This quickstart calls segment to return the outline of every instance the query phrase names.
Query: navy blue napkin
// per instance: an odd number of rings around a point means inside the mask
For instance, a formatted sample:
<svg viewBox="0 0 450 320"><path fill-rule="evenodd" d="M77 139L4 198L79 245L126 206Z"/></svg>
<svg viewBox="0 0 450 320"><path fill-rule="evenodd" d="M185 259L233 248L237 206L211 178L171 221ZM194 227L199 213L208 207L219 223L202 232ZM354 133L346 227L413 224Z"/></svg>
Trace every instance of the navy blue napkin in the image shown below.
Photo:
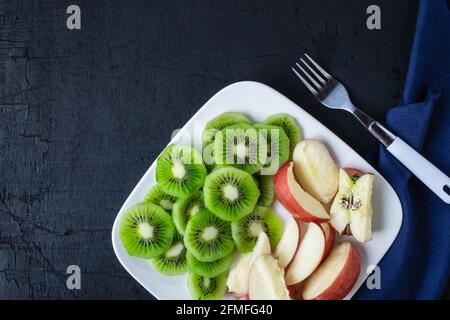
<svg viewBox="0 0 450 320"><path fill-rule="evenodd" d="M379 148L378 169L391 184L400 198L403 209L403 223L398 237L379 265L381 272L381 289L369 290L364 284L355 296L355 299L440 299L448 282L450 273L450 208L429 190L383 148ZM401 106L393 108L387 114L386 125L395 133L430 160L446 174L450 174L450 14L445 0L420 0L415 34Z"/></svg>

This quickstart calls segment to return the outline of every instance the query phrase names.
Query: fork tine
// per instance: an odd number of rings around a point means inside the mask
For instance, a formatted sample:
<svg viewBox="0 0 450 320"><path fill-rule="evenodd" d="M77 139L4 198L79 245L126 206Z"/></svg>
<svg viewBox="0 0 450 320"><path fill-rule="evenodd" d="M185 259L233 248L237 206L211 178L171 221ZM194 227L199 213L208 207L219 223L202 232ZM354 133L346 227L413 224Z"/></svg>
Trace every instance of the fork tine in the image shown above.
<svg viewBox="0 0 450 320"><path fill-rule="evenodd" d="M302 66L298 63L296 63L297 66L307 77L315 86L316 88L320 90L322 87L309 73L304 70Z"/></svg>
<svg viewBox="0 0 450 320"><path fill-rule="evenodd" d="M312 87L300 74L296 69L292 67L292 71L297 75L302 82L307 88L308 89L315 95L319 94L318 93L317 90Z"/></svg>
<svg viewBox="0 0 450 320"><path fill-rule="evenodd" d="M313 60L308 54L304 53L304 54L318 70L328 79L332 78L333 77L329 74Z"/></svg>
<svg viewBox="0 0 450 320"><path fill-rule="evenodd" d="M306 62L303 58L300 58L301 62L305 65L322 84L325 85L326 83L325 79L322 78L311 66L307 63Z"/></svg>

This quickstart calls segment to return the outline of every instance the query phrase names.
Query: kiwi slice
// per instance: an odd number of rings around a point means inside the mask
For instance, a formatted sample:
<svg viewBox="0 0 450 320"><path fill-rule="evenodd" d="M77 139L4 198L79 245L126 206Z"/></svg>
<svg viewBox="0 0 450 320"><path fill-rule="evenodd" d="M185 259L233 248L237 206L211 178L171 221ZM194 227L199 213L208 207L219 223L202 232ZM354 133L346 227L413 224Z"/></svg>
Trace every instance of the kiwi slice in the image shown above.
<svg viewBox="0 0 450 320"><path fill-rule="evenodd" d="M231 224L232 232L232 236L236 244L237 249L241 252L244 253L252 251L256 243L259 233L265 232L269 238L272 249L276 249L275 248L281 238L283 230L283 220L274 212L267 208L257 207L254 212Z"/></svg>
<svg viewBox="0 0 450 320"><path fill-rule="evenodd" d="M266 124L278 126L282 128L286 134L290 141L290 157L292 157L292 153L298 143L301 139L302 134L299 126L295 120L289 115L282 113L278 113L280 114L275 114L268 117L262 122Z"/></svg>
<svg viewBox="0 0 450 320"><path fill-rule="evenodd" d="M282 128L277 126L262 124L255 124L254 128L258 130L258 140L260 162L264 163L261 169L261 173L265 175L275 175L279 168L289 160L290 152L290 140Z"/></svg>
<svg viewBox="0 0 450 320"><path fill-rule="evenodd" d="M260 193L257 184L251 175L244 171L231 167L222 167L215 170L207 176L204 186L204 199L206 207L220 218L227 221L235 221L240 219L251 212L252 212L258 200Z"/></svg>
<svg viewBox="0 0 450 320"><path fill-rule="evenodd" d="M198 190L203 185L206 174L206 169L200 153L192 147L185 145L174 145L172 144L167 147L158 158L156 170L156 179L166 193L178 197L186 196Z"/></svg>
<svg viewBox="0 0 450 320"><path fill-rule="evenodd" d="M250 125L246 123L240 123L222 129L216 136L214 144L214 157L216 164L231 166L245 171L251 174L257 172L261 168L262 164L259 160L258 141L258 131Z"/></svg>
<svg viewBox="0 0 450 320"><path fill-rule="evenodd" d="M186 228L184 240L187 249L199 260L205 262L210 262L225 257L233 251L234 247L234 243L231 234L231 228L229 223L221 219L206 209L203 209L193 216L189 221Z"/></svg>
<svg viewBox="0 0 450 320"><path fill-rule="evenodd" d="M233 112L226 112L217 116L206 123L203 134L203 146L206 146L214 142L215 137L216 133L226 127L239 123L246 123L251 124L251 120L245 115L241 113Z"/></svg>
<svg viewBox="0 0 450 320"><path fill-rule="evenodd" d="M207 173L209 173L213 171L215 169L216 165L215 163L207 164L205 162L205 166L207 170Z"/></svg>
<svg viewBox="0 0 450 320"><path fill-rule="evenodd" d="M179 275L185 273L187 270L186 249L183 241L183 237L179 234L175 232L172 243L169 249L164 253L150 260L155 269L159 272L164 275L170 276Z"/></svg>
<svg viewBox="0 0 450 320"><path fill-rule="evenodd" d="M162 187L158 184L157 184L151 188L146 195L144 199L144 202L148 203L152 203L158 205L168 212L171 213L174 205L178 198L171 195L170 195L163 191Z"/></svg>
<svg viewBox="0 0 450 320"><path fill-rule="evenodd" d="M173 211L173 220L176 228L178 232L182 235L184 235L187 224L189 219L197 213L204 207L203 196L203 191L198 191L191 195L181 198L174 204Z"/></svg>
<svg viewBox="0 0 450 320"><path fill-rule="evenodd" d="M256 174L252 177L254 178L259 190L260 194L256 206L262 207L266 207L270 206L273 202L275 198L274 185L274 177L270 175L264 175Z"/></svg>
<svg viewBox="0 0 450 320"><path fill-rule="evenodd" d="M119 230L119 234L121 241L129 255L147 259L153 258L167 251L171 245L173 238L175 228L170 215L160 207L151 203L142 203L132 207L125 212L121 220Z"/></svg>
<svg viewBox="0 0 450 320"><path fill-rule="evenodd" d="M209 262L203 262L196 259L194 255L188 251L186 255L187 263L189 270L201 276L206 277L214 277L218 275L227 271L233 259L234 254L232 253L220 259Z"/></svg>
<svg viewBox="0 0 450 320"><path fill-rule="evenodd" d="M217 300L221 298L226 293L227 287L226 283L227 277L225 273L220 274L214 277L204 277L193 272L189 272L188 279L188 287L191 294L194 299L199 300Z"/></svg>
<svg viewBox="0 0 450 320"><path fill-rule="evenodd" d="M215 160L214 157L214 143L211 143L210 145L204 146L202 151L203 153L203 161L207 170L208 173L212 171L216 166Z"/></svg>

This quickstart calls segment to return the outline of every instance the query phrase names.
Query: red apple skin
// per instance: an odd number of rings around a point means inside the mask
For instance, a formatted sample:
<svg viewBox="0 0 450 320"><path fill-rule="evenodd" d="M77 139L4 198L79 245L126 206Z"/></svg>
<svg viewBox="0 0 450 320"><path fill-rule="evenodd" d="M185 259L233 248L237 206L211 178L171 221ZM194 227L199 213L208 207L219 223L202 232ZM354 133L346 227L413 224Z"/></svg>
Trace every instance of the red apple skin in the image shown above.
<svg viewBox="0 0 450 320"><path fill-rule="evenodd" d="M277 198L286 209L296 218L302 221L307 222L318 222L318 223L327 221L329 219L323 219L312 215L301 207L301 206L296 200L289 189L287 176L289 167L293 166L293 161L282 166L278 171L274 178L275 191Z"/></svg>
<svg viewBox="0 0 450 320"><path fill-rule="evenodd" d="M361 267L360 260L360 256L356 248L352 244L350 250L348 257L344 266L338 275L330 286L313 300L341 300L348 294L355 284L359 276Z"/></svg>
<svg viewBox="0 0 450 320"><path fill-rule="evenodd" d="M336 237L336 232L332 226L327 222L326 223L322 223L321 226L326 236L325 248L322 260L323 262L329 254L333 248L335 243ZM328 225L328 233L325 229L323 225L326 224Z"/></svg>
<svg viewBox="0 0 450 320"><path fill-rule="evenodd" d="M296 300L297 299L298 291L297 287L294 285L289 285L291 286L287 286L288 292L289 290L289 295L292 300Z"/></svg>
<svg viewBox="0 0 450 320"><path fill-rule="evenodd" d="M359 177L365 174L364 172L356 168L351 168L345 167L347 168L343 168L343 169L350 177L355 176Z"/></svg>

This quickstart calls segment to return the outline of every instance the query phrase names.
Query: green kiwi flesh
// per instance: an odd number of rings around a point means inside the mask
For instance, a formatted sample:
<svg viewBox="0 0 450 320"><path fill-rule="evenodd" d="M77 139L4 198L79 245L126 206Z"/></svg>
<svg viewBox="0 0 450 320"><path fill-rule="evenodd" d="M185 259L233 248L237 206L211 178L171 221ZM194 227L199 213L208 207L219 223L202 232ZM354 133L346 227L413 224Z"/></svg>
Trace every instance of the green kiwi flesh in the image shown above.
<svg viewBox="0 0 450 320"><path fill-rule="evenodd" d="M237 249L242 253L251 252L256 243L259 233L265 232L269 238L272 249L276 249L275 248L281 238L283 230L283 220L273 211L267 208L257 207L255 211L238 221L231 224L232 232L232 236L235 242Z"/></svg>
<svg viewBox="0 0 450 320"><path fill-rule="evenodd" d="M231 234L231 230L230 223L221 219L206 209L202 209L189 220L185 232L184 240L186 248L199 260L205 262L210 262L225 257L233 251L234 247L234 243Z"/></svg>
<svg viewBox="0 0 450 320"><path fill-rule="evenodd" d="M203 193L202 191L198 191L193 194L181 198L174 204L173 209L173 220L176 228L178 232L182 235L184 235L187 224L190 218L200 211L200 210L204 208Z"/></svg>
<svg viewBox="0 0 450 320"><path fill-rule="evenodd" d="M256 207L266 207L270 206L273 202L275 198L274 183L274 177L270 175L264 175L256 174L252 177L254 178L259 190L260 194Z"/></svg>
<svg viewBox="0 0 450 320"><path fill-rule="evenodd" d="M200 153L192 147L185 145L169 145L162 153L157 160L156 175L156 179L166 193L178 197L186 196L196 191L201 187L202 187L206 176L206 169Z"/></svg>
<svg viewBox="0 0 450 320"><path fill-rule="evenodd" d="M173 238L175 228L170 215L160 207L154 204L148 203L141 203L130 208L125 212L121 220L119 231L119 235L122 243L129 255L147 259L153 258L167 251L171 245Z"/></svg>
<svg viewBox="0 0 450 320"><path fill-rule="evenodd" d="M188 287L191 294L194 299L199 300L217 300L221 298L226 293L227 287L226 283L227 277L225 273L220 274L214 277L204 277L189 271L188 280Z"/></svg>
<svg viewBox="0 0 450 320"><path fill-rule="evenodd" d="M186 255L187 262L189 270L195 273L204 277L214 277L218 275L227 271L233 259L234 254L232 253L220 259L209 262L203 262L196 259L194 255L188 251Z"/></svg>
<svg viewBox="0 0 450 320"><path fill-rule="evenodd" d="M152 203L158 205L168 212L171 213L174 205L177 200L177 197L175 197L164 192L162 187L158 184L157 184L151 188L146 195L144 199L144 202L148 203Z"/></svg>
<svg viewBox="0 0 450 320"><path fill-rule="evenodd" d="M242 113L232 112L226 112L217 116L206 123L203 134L203 146L206 146L214 142L215 134L226 127L239 123L246 123L251 124L251 120L247 116Z"/></svg>
<svg viewBox="0 0 450 320"><path fill-rule="evenodd" d="M266 124L278 126L282 128L288 137L290 141L290 157L292 157L292 154L295 147L302 138L302 134L301 129L297 123L292 117L288 115L283 113L278 113L280 114L275 114L268 117L262 122Z"/></svg>
<svg viewBox="0 0 450 320"><path fill-rule="evenodd" d="M169 249L164 253L155 258L151 259L152 264L155 269L162 274L168 276L173 276L182 274L187 271L187 264L186 253L187 251L184 244L182 235L176 234L173 239L172 243Z"/></svg>
<svg viewBox="0 0 450 320"><path fill-rule="evenodd" d="M259 158L258 149L258 131L250 125L246 123L240 123L222 129L216 136L214 144L214 157L216 165L222 165L231 166L245 171L252 174L260 170L262 164Z"/></svg>
<svg viewBox="0 0 450 320"><path fill-rule="evenodd" d="M272 175L276 174L279 168L289 160L290 152L290 140L282 128L277 126L262 124L255 124L254 128L258 130L258 143L260 160L263 164L261 170L261 174L268 175Z"/></svg>
<svg viewBox="0 0 450 320"><path fill-rule="evenodd" d="M203 191L204 195L205 206L216 215L220 218L227 221L236 221L253 211L260 194L257 184L251 175L244 171L231 167L221 167L209 174L206 179Z"/></svg>

